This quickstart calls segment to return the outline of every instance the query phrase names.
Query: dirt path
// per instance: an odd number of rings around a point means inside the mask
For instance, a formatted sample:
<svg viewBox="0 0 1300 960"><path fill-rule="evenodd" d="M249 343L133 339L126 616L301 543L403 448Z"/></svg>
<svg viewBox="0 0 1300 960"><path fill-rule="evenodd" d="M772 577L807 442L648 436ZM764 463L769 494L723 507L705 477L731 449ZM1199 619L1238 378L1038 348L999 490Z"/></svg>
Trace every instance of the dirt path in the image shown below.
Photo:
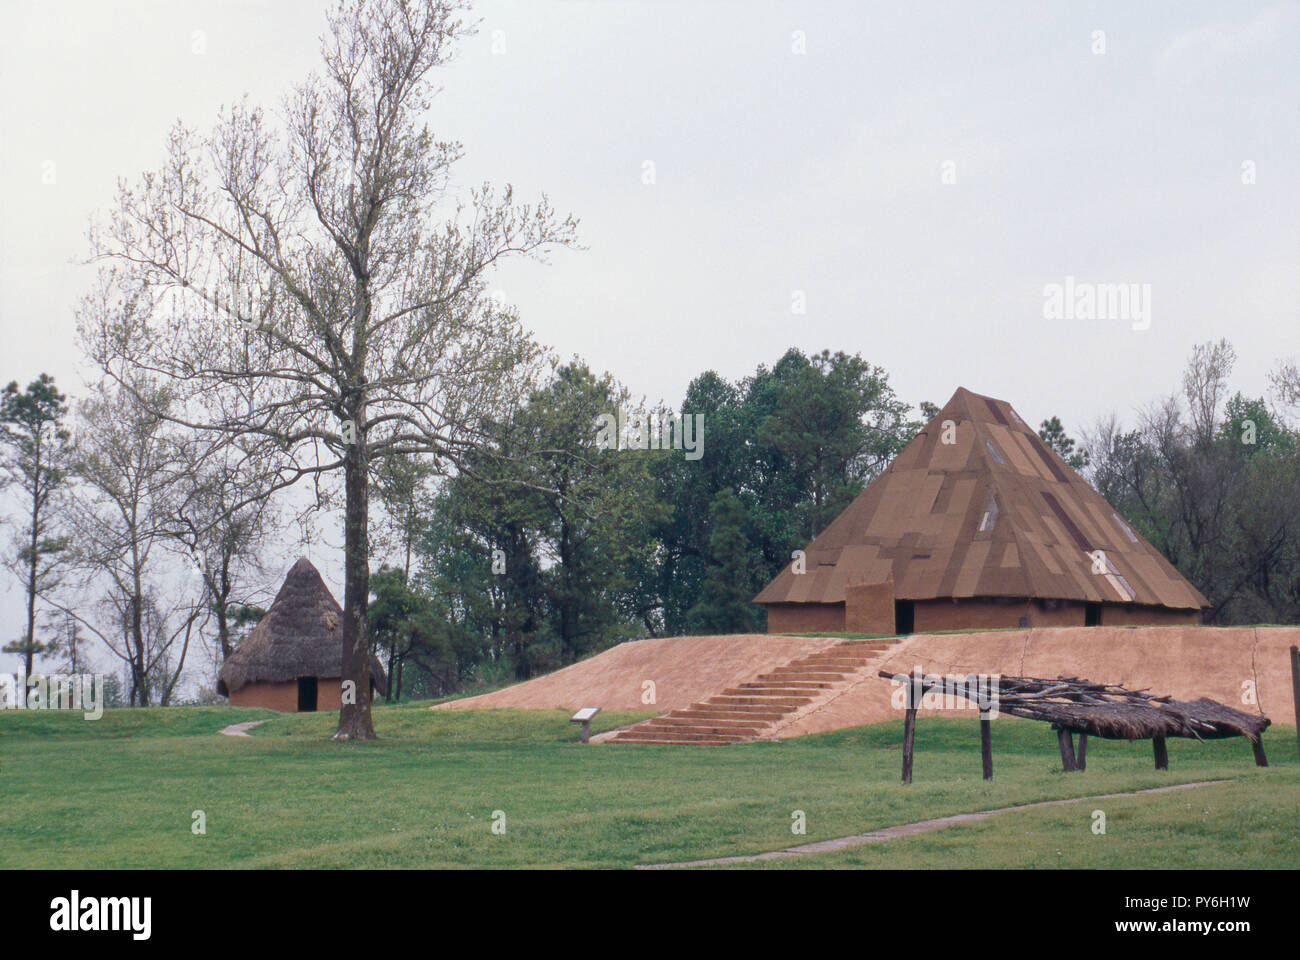
<svg viewBox="0 0 1300 960"><path fill-rule="evenodd" d="M944 817L885 828L879 831L821 841L755 855L734 856L682 862L645 865L638 865L633 869L674 869L759 861L833 851L944 829L952 825L980 821L998 814L1041 807L1069 804L1085 801L1155 794L1231 782L1227 780L1215 780L1180 784L1136 791L1038 802Z"/></svg>
<svg viewBox="0 0 1300 960"><path fill-rule="evenodd" d="M238 723L226 727L220 730L219 733L227 736L236 737L249 737L248 730L269 721L264 720L250 721Z"/></svg>

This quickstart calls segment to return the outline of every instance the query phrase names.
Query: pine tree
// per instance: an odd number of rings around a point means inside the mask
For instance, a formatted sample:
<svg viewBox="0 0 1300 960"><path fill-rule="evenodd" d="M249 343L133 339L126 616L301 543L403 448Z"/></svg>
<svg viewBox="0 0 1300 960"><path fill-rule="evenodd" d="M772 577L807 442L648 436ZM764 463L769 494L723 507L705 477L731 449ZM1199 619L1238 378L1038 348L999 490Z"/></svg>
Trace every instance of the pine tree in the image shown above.
<svg viewBox="0 0 1300 960"><path fill-rule="evenodd" d="M751 602L752 588L748 552L749 544L744 532L746 513L744 506L732 490L726 488L715 497L710 509L708 543L708 561L699 599L687 614L688 625L696 633L728 633L747 632L754 629L756 614Z"/></svg>
<svg viewBox="0 0 1300 960"><path fill-rule="evenodd" d="M12 485L21 489L24 521L12 543L5 545L4 563L20 581L25 595L25 635L2 648L4 652L22 655L26 673L31 674L35 657L47 652L48 646L36 640L37 599L56 584L69 546L68 538L57 533L55 519L60 489L66 480L71 456L71 441L62 421L67 412L66 397L56 389L53 378L43 373L23 391L13 381L0 392L0 486Z"/></svg>

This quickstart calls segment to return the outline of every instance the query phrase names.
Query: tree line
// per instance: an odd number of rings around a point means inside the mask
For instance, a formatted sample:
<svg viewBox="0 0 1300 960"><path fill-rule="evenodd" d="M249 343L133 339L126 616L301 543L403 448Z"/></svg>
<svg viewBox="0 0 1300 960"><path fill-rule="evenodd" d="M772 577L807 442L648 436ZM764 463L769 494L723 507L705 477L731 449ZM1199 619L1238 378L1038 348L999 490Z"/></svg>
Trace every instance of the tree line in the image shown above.
<svg viewBox="0 0 1300 960"><path fill-rule="evenodd" d="M534 676L633 637L763 631L763 612L749 599L869 484L924 424L893 391L886 372L856 355L791 351L733 383L708 370L689 384L679 416L699 415L703 436L697 460L679 447L601 442L602 416L647 429L675 412L637 400L609 374L597 375L578 358L555 366L508 415L484 424L482 441L456 472L441 471L431 458L398 452L374 460L367 488L376 505L366 633L391 672L390 698L434 697ZM191 432L155 418L150 406L107 380L72 407L44 373L23 389L11 382L0 395L0 472L19 506L3 561L24 594L24 633L5 646L31 672L40 658L75 671L94 647L118 662L123 703L173 703L183 675L211 690L216 669L264 611L253 599L267 596L279 574L259 561L279 536L287 509L276 494L248 498L256 471L230 457L197 463ZM1210 623L1296 622L1300 615L1300 527L1290 506L1300 501L1300 438L1286 420L1299 395L1294 367L1274 372L1275 402L1230 391L1233 349L1222 341L1195 348L1176 394L1148 403L1130 428L1109 413L1074 439L1055 416L1043 421L1038 433L1208 596ZM324 488L308 510L337 510L337 497ZM924 401L919 416L933 417L939 408Z"/></svg>

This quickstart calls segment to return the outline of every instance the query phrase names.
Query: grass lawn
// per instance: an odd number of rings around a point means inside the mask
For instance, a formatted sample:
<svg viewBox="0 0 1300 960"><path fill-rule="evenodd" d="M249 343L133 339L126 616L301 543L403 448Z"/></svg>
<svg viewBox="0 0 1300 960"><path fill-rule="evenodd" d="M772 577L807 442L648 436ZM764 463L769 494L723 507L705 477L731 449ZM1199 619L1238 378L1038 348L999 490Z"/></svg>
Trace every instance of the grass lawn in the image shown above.
<svg viewBox="0 0 1300 960"><path fill-rule="evenodd" d="M1167 794L1012 812L973 824L857 849L750 865L756 867L1300 867L1300 770L1293 727L1274 727L1264 737L1273 767L1257 770L1246 741L1169 742L1170 771L1153 770L1150 744L1091 740L1086 774L1062 774L1054 736L1046 725L1003 716L993 723L995 780L981 781L977 727L973 719L923 719L918 726L915 783L899 785L901 721L791 740L719 747L582 745L563 711L429 711L421 704L375 708L378 743L332 744L334 714L292 715L226 707L113 710L94 723L60 712L0 712L0 867L55 868L613 867L754 853L960 812L1213 779L1232 783ZM221 737L216 731L232 722L270 718L248 738ZM600 714L592 730L612 729L646 714ZM1106 811L1107 833L1099 837L1091 831L1093 809ZM790 831L795 810L806 814L806 835ZM206 836L190 830L196 809L206 816ZM504 812L505 834L493 834L494 811Z"/></svg>

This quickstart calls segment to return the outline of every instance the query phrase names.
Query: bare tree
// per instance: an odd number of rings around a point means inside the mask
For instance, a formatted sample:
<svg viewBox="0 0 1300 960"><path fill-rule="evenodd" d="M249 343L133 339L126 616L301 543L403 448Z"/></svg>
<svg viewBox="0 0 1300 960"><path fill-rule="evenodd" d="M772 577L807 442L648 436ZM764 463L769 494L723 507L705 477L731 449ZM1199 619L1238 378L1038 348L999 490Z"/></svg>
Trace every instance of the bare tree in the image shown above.
<svg viewBox="0 0 1300 960"><path fill-rule="evenodd" d="M54 635L48 651L50 656L59 658L69 674L83 673L90 662L86 650L88 642L81 632L81 625L74 616L58 611L52 611L47 617L47 627Z"/></svg>
<svg viewBox="0 0 1300 960"><path fill-rule="evenodd" d="M284 104L277 122L244 101L226 112L206 138L177 125L163 167L120 191L107 225L91 232L94 255L115 268L106 281L132 309L114 311L87 335L94 357L110 375L127 384L134 368L164 377L178 395L173 419L189 428L267 444L282 456L270 488L341 472L344 500L343 702L336 739L373 738L368 688L369 484L373 460L395 454L425 454L449 469L477 444L484 418L499 418L523 396L539 352L512 311L485 295L488 271L509 255L540 256L548 249L573 244L577 221L557 216L544 196L537 205L516 205L509 187L498 193L488 185L449 205L446 186L461 145L435 140L422 120L435 92L429 73L447 61L457 40L473 31L463 21L464 4L434 0L344 0L332 11L322 43L323 71L300 84ZM231 396L233 389L255 385L252 406Z"/></svg>
<svg viewBox="0 0 1300 960"><path fill-rule="evenodd" d="M1151 405L1140 414L1136 429L1123 431L1114 415L1098 423L1086 440L1092 463L1091 478L1098 491L1161 550L1210 599L1210 622L1287 622L1300 607L1300 526L1291 507L1300 497L1300 464L1294 434L1281 427L1262 399L1226 396L1234 352L1224 340L1196 346L1183 375L1185 404L1170 396ZM1249 423L1249 441L1243 435L1244 424ZM1284 400L1283 382L1276 382Z"/></svg>
<svg viewBox="0 0 1300 960"><path fill-rule="evenodd" d="M164 433L165 421L156 411L167 409L167 392L137 379L129 388L108 383L101 384L77 405L76 461L74 471L78 483L69 517L81 579L74 585L77 602L50 599L52 604L97 636L128 668L131 705L149 705L157 694L167 702L181 675L195 627L205 616L201 593L189 597L174 581L163 585L167 573L182 569L175 551L169 551L165 523L176 482L175 446ZM159 599L163 596L181 597L164 608ZM171 578L183 584L184 576Z"/></svg>
<svg viewBox="0 0 1300 960"><path fill-rule="evenodd" d="M1193 438L1197 447L1204 448L1213 443L1219 422L1220 409L1227 396L1229 378L1236 359L1235 350L1225 338L1215 343L1196 344L1183 376L1183 385L1189 411Z"/></svg>
<svg viewBox="0 0 1300 960"><path fill-rule="evenodd" d="M421 529L421 510L426 507L428 498L427 485L434 474L434 466L426 459L410 455L390 455L374 463L372 489L378 497L385 516L384 544L401 552L400 566L405 577L409 580L415 541Z"/></svg>
<svg viewBox="0 0 1300 960"><path fill-rule="evenodd" d="M1300 407L1300 368L1294 359L1279 360L1274 369L1269 375L1269 381L1275 396L1287 407Z"/></svg>
<svg viewBox="0 0 1300 960"><path fill-rule="evenodd" d="M216 627L216 639L221 663L231 655L231 609L249 604L254 583L261 581L264 570L259 558L268 530L277 529L280 513L264 486L269 466L258 461L257 454L237 444L220 444L210 450L202 437L181 440L178 446L178 489L164 522L167 530L188 555L191 563L190 576L201 580Z"/></svg>

